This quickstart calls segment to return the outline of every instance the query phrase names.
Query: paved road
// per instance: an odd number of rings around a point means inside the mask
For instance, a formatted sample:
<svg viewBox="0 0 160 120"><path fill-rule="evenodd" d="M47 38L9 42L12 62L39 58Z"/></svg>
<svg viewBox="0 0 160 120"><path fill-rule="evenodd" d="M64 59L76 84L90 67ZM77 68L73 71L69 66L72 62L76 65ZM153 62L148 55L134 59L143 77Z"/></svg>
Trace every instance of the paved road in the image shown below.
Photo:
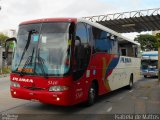
<svg viewBox="0 0 160 120"><path fill-rule="evenodd" d="M158 84L158 80L157 78L153 78L141 79L137 82L135 84L133 89L132 90L128 90L125 88L120 89L103 96L100 97L96 103L96 104L90 107L86 107L82 105L82 104L70 107L63 107L51 105L45 105L40 103L23 100L11 98L9 91L9 86L10 82L9 81L9 77L5 77L7 78L0 78L0 114L8 113L11 114L27 114L29 117L29 114L37 114L41 115L50 114L56 114L54 115L61 114L65 114L74 115L72 114L86 115L93 114L91 115L98 114L102 114L100 115L109 114L123 114L121 113L130 114L160 114L160 85Z"/></svg>

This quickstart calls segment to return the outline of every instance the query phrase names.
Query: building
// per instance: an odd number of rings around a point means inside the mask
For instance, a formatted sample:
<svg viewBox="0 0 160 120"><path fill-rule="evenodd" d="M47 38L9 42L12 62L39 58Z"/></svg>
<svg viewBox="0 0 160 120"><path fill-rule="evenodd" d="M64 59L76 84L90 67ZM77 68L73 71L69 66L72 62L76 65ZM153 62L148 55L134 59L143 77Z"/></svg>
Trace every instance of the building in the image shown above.
<svg viewBox="0 0 160 120"><path fill-rule="evenodd" d="M2 61L3 63L2 59L3 61L2 56L3 52L2 51L2 47L0 45L0 59L1 57L0 62L0 70L2 67Z"/></svg>
<svg viewBox="0 0 160 120"><path fill-rule="evenodd" d="M11 65L12 57L12 50L11 49L9 50L8 61L6 62L3 58L3 57L5 53L5 49L1 47L3 46L0 45L0 70L3 66L7 65ZM10 30L6 30L1 33L3 33L9 37L16 37L17 34L15 29L8 29Z"/></svg>

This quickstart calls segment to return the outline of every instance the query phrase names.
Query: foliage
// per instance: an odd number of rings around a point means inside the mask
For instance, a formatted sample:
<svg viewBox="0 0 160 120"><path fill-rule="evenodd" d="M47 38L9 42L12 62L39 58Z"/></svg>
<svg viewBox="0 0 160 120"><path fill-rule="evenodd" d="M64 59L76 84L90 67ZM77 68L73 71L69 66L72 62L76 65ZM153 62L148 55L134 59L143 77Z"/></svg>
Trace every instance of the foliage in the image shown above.
<svg viewBox="0 0 160 120"><path fill-rule="evenodd" d="M160 47L160 33L157 33L156 36L155 36L158 42L157 45L158 43L158 47Z"/></svg>
<svg viewBox="0 0 160 120"><path fill-rule="evenodd" d="M7 74L11 72L11 71L10 67L2 67L4 68L0 69L0 74Z"/></svg>
<svg viewBox="0 0 160 120"><path fill-rule="evenodd" d="M0 33L0 43L3 48L5 44L5 40L9 38L8 36L2 33Z"/></svg>
<svg viewBox="0 0 160 120"><path fill-rule="evenodd" d="M5 45L5 40L9 38L8 36L2 33L0 33L0 47L1 45L4 49ZM13 48L14 44L15 43L11 42L9 44L9 48Z"/></svg>
<svg viewBox="0 0 160 120"><path fill-rule="evenodd" d="M153 50L157 50L159 45L159 42L157 41L160 41L160 39L157 39L156 36L151 35L147 34L143 34L145 35L139 35L133 40L138 42L142 45L141 46L142 51L146 51L146 50L150 51Z"/></svg>

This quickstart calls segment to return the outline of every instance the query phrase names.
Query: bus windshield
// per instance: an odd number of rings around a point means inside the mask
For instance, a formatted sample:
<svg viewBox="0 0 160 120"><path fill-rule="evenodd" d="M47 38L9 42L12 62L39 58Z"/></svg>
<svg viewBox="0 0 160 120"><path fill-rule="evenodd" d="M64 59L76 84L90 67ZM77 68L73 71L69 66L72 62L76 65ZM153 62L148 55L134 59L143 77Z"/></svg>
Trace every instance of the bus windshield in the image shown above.
<svg viewBox="0 0 160 120"><path fill-rule="evenodd" d="M36 24L20 25L19 30L17 37L17 44L15 48L12 64L12 72L19 73L28 74L35 75L33 74L44 75L48 75L57 76L65 74L69 71L70 61L70 46L68 40L69 42L69 29L70 23L66 22L55 22L51 23L42 23Z"/></svg>
<svg viewBox="0 0 160 120"><path fill-rule="evenodd" d="M157 69L158 67L158 60L142 60L141 63L142 69L155 68Z"/></svg>

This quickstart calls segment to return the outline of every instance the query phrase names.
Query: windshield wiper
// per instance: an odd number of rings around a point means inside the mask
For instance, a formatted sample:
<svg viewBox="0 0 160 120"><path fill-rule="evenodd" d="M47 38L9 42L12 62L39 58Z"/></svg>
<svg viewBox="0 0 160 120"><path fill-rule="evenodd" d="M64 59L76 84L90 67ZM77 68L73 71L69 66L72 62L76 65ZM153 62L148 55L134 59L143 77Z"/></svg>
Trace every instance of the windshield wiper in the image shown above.
<svg viewBox="0 0 160 120"><path fill-rule="evenodd" d="M48 78L47 72L46 74L44 67L45 63L45 61L41 56L40 58L39 51L38 49L38 55L37 60L38 58L38 64L40 67L43 74L45 78ZM33 62L31 61L33 61L34 49L36 48L33 48L32 53L32 55L28 57L20 73L21 76L23 76L25 72L24 73L24 69L27 68L25 67L31 64L31 67ZM35 70L34 69L34 73L36 73L37 74ZM37 64L36 63L36 65L37 65Z"/></svg>
<svg viewBox="0 0 160 120"><path fill-rule="evenodd" d="M22 54L20 61L17 68L18 69L21 63L24 56L26 52L29 47L31 39L31 35L34 33L36 33L36 31L34 30L30 30L32 31L29 31L27 42Z"/></svg>
<svg viewBox="0 0 160 120"><path fill-rule="evenodd" d="M31 64L32 67L33 56L34 54L34 49L36 48L33 48L32 53L32 55L28 57L20 73L21 76L23 76L25 72L23 72L24 70L24 68L27 68L25 67Z"/></svg>
<svg viewBox="0 0 160 120"><path fill-rule="evenodd" d="M40 67L44 77L47 79L48 78L48 74L46 73L44 68L45 62L45 60L41 57L40 57L39 53L40 49L38 49L38 57L37 55L38 59L37 57L38 61L38 64Z"/></svg>
<svg viewBox="0 0 160 120"><path fill-rule="evenodd" d="M27 60L24 65L23 68L22 67L20 74L19 72L20 76L23 76L25 72L24 71L24 70L26 67L27 66L31 63L30 60L31 60L31 56L30 55L27 59Z"/></svg>

